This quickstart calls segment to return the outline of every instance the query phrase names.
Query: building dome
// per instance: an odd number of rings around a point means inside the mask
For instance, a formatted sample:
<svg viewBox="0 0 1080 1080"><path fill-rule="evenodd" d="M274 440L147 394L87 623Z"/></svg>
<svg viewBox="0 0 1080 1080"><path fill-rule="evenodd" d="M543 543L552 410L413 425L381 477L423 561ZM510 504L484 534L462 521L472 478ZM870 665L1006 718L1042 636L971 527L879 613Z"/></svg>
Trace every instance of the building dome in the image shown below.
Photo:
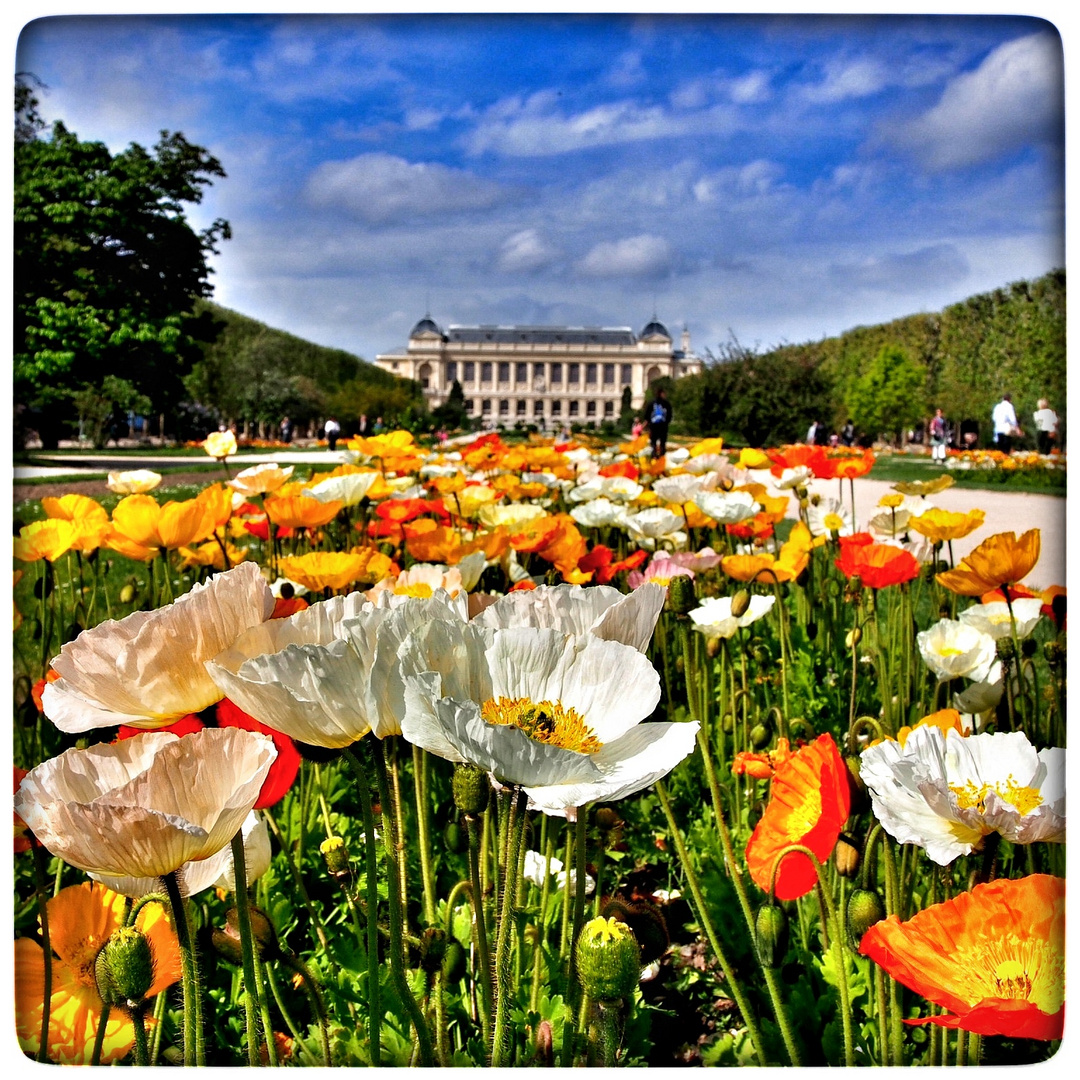
<svg viewBox="0 0 1080 1080"><path fill-rule="evenodd" d="M644 328L639 336L643 340L650 337L659 336L668 340L672 340L667 328L661 323L653 318Z"/></svg>
<svg viewBox="0 0 1080 1080"><path fill-rule="evenodd" d="M427 314L410 331L410 338L416 337L425 333L433 333L442 336L442 331L432 319Z"/></svg>

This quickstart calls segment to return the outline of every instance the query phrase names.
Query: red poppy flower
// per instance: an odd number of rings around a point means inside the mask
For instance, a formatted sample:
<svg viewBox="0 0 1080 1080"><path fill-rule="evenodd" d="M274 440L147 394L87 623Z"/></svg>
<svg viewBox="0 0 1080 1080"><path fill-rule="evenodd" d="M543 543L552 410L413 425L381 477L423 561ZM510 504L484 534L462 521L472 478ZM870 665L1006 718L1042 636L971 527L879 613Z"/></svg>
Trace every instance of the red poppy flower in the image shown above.
<svg viewBox="0 0 1080 1080"><path fill-rule="evenodd" d="M276 599L274 609L271 615L272 619L288 618L292 615L309 607L308 602L301 597L294 596L289 598L283 597Z"/></svg>
<svg viewBox="0 0 1080 1080"><path fill-rule="evenodd" d="M895 914L869 928L858 949L904 985L952 1013L905 1022L919 1024L927 1023L984 1034L1047 1040L1063 1038L1065 882L1062 878L1039 874L1015 880L999 879L923 910L902 924Z"/></svg>
<svg viewBox="0 0 1080 1080"><path fill-rule="evenodd" d="M260 519L244 522L244 528L248 533L265 542L269 539L269 519L264 515ZM277 526L275 535L279 540L292 537L294 531L291 527Z"/></svg>
<svg viewBox="0 0 1080 1080"><path fill-rule="evenodd" d="M841 545L841 556L834 564L849 578L858 575L865 586L876 589L888 587L915 579L920 574L920 564L910 552L891 545L872 543Z"/></svg>
<svg viewBox="0 0 1080 1080"><path fill-rule="evenodd" d="M223 698L217 705L216 714L219 727L235 727L270 736L277 750L277 757L272 764L253 809L267 808L274 805L282 799L292 785L299 769L301 758L293 740L288 736L258 721L246 713L227 698Z"/></svg>
<svg viewBox="0 0 1080 1080"><path fill-rule="evenodd" d="M518 582L509 589L508 592L521 591L528 591L535 590L537 587L535 583L529 579L524 579Z"/></svg>
<svg viewBox="0 0 1080 1080"><path fill-rule="evenodd" d="M842 479L860 477L870 472L876 460L872 451L867 450L856 456L846 453L835 455L826 455L832 466L833 476Z"/></svg>
<svg viewBox="0 0 1080 1080"><path fill-rule="evenodd" d="M786 468L808 467L816 477L823 478L821 470L828 472L828 465L823 447L814 445L794 444L778 449L766 450L767 455L772 462L771 471L774 476L780 477Z"/></svg>
<svg viewBox="0 0 1080 1080"><path fill-rule="evenodd" d="M640 470L634 462L628 459L625 459L605 466L599 470L599 475L606 478L609 477L622 476L636 481L640 474Z"/></svg>
<svg viewBox="0 0 1080 1080"><path fill-rule="evenodd" d="M165 732L172 733L180 737L202 731L205 726L195 714L189 714L169 725L151 729L158 733ZM124 725L118 728L117 741L123 740L147 733L149 729L140 728Z"/></svg>
<svg viewBox="0 0 1080 1080"><path fill-rule="evenodd" d="M797 844L808 847L821 862L829 857L850 813L851 797L847 769L830 734L826 733L798 751L776 768L771 785L770 800L747 845L746 856L750 876L760 888L768 891L776 859L786 847ZM785 857L776 876L775 895L780 900L797 899L811 890L818 879L814 864L806 855L796 852Z"/></svg>
<svg viewBox="0 0 1080 1080"><path fill-rule="evenodd" d="M43 712L42 697L42 693L47 683L55 681L61 677L58 672L50 668L45 677L36 681L31 690L31 696L36 708L39 713Z"/></svg>

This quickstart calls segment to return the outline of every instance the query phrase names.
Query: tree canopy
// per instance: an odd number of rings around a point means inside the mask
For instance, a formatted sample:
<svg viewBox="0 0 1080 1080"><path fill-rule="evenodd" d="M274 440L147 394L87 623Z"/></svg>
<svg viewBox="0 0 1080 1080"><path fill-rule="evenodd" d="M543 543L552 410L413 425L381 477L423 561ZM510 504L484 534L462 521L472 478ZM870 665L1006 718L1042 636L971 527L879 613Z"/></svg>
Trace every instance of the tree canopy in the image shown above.
<svg viewBox="0 0 1080 1080"><path fill-rule="evenodd" d="M45 138L32 91L24 78L16 90L14 274L14 397L47 445L55 444L75 393L106 392L105 376L112 375L149 400L154 410L169 414L183 395L181 376L200 354L196 341L210 333L210 321L192 315L193 299L211 294L207 258L230 233L228 223L219 219L202 232L191 228L184 205L201 203L206 185L226 175L219 161L179 133L164 131L151 152L134 143L114 156L103 143L82 141L58 120Z"/></svg>

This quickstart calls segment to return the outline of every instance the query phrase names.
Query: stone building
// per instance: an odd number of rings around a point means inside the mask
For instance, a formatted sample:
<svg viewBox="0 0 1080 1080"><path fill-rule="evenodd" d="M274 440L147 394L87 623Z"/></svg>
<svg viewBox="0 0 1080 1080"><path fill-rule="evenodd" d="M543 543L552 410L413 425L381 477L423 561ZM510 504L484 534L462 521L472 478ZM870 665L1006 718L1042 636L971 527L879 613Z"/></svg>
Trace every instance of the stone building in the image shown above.
<svg viewBox="0 0 1080 1080"><path fill-rule="evenodd" d="M548 427L618 418L624 387L630 386L632 408L638 409L645 403L651 382L666 375L675 378L702 371L702 361L691 352L688 330L683 330L679 350L665 326L654 318L637 336L630 327L539 326L527 325L449 325L444 331L427 315L412 328L406 348L377 355L374 363L383 370L420 383L431 408L445 402L455 379L461 384L468 413L489 423L511 425L520 420Z"/></svg>

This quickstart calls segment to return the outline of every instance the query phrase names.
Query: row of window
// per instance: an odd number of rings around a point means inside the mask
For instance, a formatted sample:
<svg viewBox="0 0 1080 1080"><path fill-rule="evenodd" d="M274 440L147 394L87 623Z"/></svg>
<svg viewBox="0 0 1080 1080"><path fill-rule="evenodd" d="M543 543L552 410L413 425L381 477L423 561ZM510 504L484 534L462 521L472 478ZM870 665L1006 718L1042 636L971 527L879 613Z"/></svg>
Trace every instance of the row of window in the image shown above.
<svg viewBox="0 0 1080 1080"><path fill-rule="evenodd" d="M489 416L496 412L499 417L509 417L511 413L511 400L501 399L495 402L491 399L466 399L465 406L470 415L475 415L479 403L481 416ZM551 400L550 411L545 414L545 401L535 399L532 403L532 417L541 417L548 415L552 417L563 417L563 402L559 400ZM519 417L529 416L527 400L518 399L514 405L514 416ZM579 400L569 400L567 404L566 416L573 418L581 415ZM585 401L584 415L588 418L596 418L598 410L596 400ZM613 418L615 414L615 402L606 400L602 405L602 415L606 418Z"/></svg>
<svg viewBox="0 0 1080 1080"><path fill-rule="evenodd" d="M596 385L600 376L604 385L613 387L616 383L616 367L621 368L621 385L629 385L632 380L632 364L607 364L570 362L565 364L568 383L579 383L581 379L581 368L584 367L585 385ZM499 383L509 383L513 366L515 382L519 385L527 383L529 375L529 362L479 362L480 382L492 382L493 370L496 366ZM553 385L562 385L564 364L560 362L542 363L532 363L533 381L546 379ZM471 384L475 383L477 362L465 361L460 364L462 384ZM449 360L446 364L446 381L448 385L459 378L459 362Z"/></svg>

